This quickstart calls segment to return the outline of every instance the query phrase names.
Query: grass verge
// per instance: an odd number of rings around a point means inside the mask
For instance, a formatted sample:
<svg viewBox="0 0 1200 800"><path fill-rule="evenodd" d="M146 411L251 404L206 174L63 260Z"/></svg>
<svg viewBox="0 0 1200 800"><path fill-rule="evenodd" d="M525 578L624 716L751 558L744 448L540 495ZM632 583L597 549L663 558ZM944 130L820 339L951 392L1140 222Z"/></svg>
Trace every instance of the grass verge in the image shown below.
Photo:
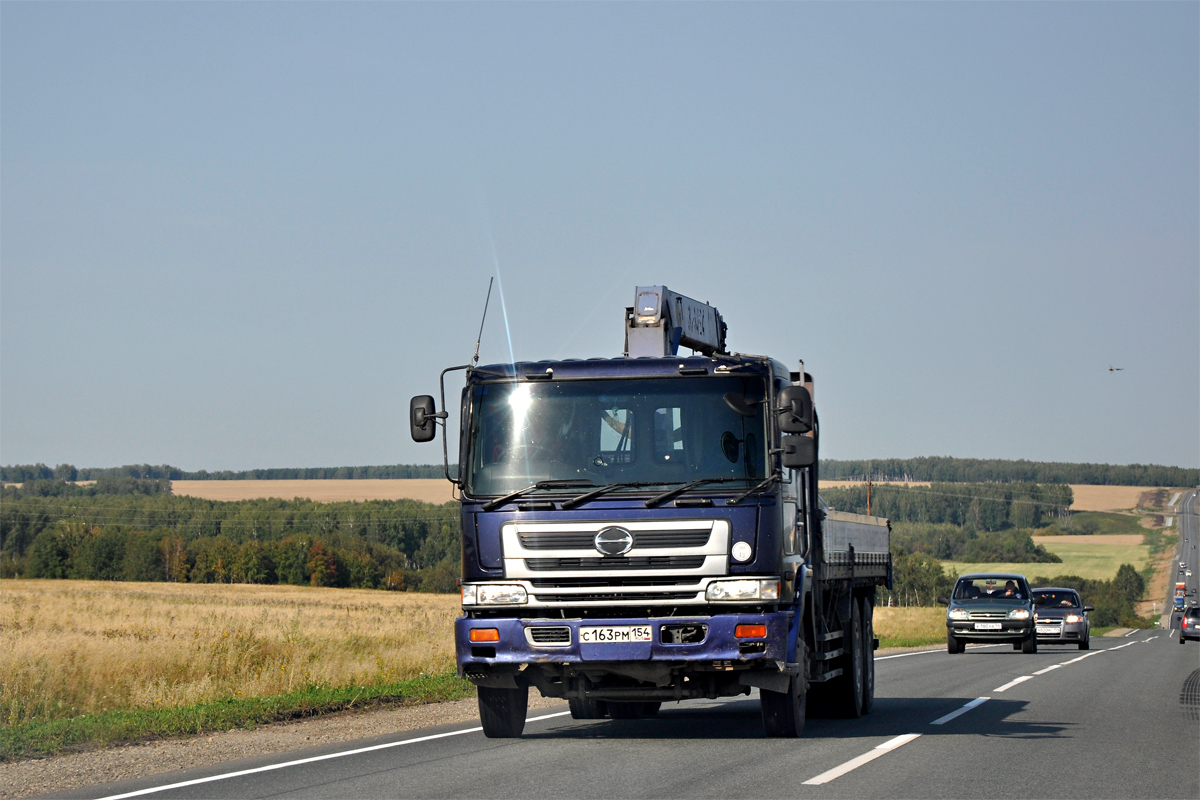
<svg viewBox="0 0 1200 800"><path fill-rule="evenodd" d="M174 708L111 710L64 719L0 726L0 761L12 761L45 756L82 748L244 728L249 729L268 723L316 716L349 709L418 704L467 698L475 692L471 684L450 673L386 684L333 688L314 686L274 696L211 700Z"/></svg>
<svg viewBox="0 0 1200 800"><path fill-rule="evenodd" d="M873 624L876 636L880 639L880 648L899 647L912 647L933 644L944 643L946 635L945 620L945 609L940 607L875 607Z"/></svg>

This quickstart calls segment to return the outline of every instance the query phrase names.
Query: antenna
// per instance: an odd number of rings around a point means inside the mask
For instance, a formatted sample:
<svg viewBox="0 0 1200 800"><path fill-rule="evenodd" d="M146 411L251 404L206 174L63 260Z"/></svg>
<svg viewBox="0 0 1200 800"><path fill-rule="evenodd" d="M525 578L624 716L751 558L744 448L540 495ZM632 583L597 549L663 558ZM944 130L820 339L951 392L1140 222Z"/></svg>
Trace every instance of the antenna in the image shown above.
<svg viewBox="0 0 1200 800"><path fill-rule="evenodd" d="M492 287L494 280L494 276L489 279L489 286L485 302L485 306L474 353L472 360L472 366L478 363L480 346L483 328L486 320L486 314L490 298Z"/></svg>

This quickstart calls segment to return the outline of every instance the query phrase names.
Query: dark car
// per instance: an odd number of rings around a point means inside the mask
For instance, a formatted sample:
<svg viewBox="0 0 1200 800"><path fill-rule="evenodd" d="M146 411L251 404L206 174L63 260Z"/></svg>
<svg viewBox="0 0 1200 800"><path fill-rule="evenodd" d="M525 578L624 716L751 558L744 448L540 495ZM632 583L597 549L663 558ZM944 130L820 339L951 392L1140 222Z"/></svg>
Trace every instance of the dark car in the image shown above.
<svg viewBox="0 0 1200 800"><path fill-rule="evenodd" d="M1014 648L1028 654L1037 653L1037 637L1034 627L1034 607L1032 603L1032 593L1024 575L1006 573L979 573L965 575L959 578L950 598L939 597L938 601L949 605L947 613L947 650L953 654L963 653L967 642L1012 643Z"/></svg>
<svg viewBox="0 0 1200 800"><path fill-rule="evenodd" d="M1035 608L1035 625L1038 644L1077 644L1080 650L1088 650L1090 646L1090 623L1087 614L1095 608L1083 605L1078 593L1071 588L1050 587L1033 589L1033 601Z"/></svg>
<svg viewBox="0 0 1200 800"><path fill-rule="evenodd" d="M1200 640L1200 606L1193 605L1187 608L1181 616L1180 623L1180 636L1179 641L1182 645L1187 639L1193 639Z"/></svg>

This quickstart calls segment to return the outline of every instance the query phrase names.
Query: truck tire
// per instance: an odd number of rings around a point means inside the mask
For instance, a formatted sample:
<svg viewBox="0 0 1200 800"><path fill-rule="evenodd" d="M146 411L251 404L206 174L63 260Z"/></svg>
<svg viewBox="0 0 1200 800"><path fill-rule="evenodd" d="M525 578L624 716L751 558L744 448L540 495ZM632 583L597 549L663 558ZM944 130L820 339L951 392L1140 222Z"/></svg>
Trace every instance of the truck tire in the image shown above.
<svg viewBox="0 0 1200 800"><path fill-rule="evenodd" d="M789 678L789 690L785 692L775 692L760 688L760 708L765 731L768 737L779 738L793 738L801 735L805 725L807 700L807 695L803 688L804 675L794 675Z"/></svg>
<svg viewBox="0 0 1200 800"><path fill-rule="evenodd" d="M522 733L526 718L528 703L528 686L517 689L495 688L480 686L477 689L478 704L483 731L488 738L518 738Z"/></svg>
<svg viewBox="0 0 1200 800"><path fill-rule="evenodd" d="M862 701L861 706L863 715L870 713L873 707L875 687L874 645L873 626L873 602L870 597L865 596L861 598L862 616L862 636L864 660Z"/></svg>
<svg viewBox="0 0 1200 800"><path fill-rule="evenodd" d="M584 719L603 719L608 715L607 703L601 700L581 699L570 698L568 702L570 713L573 719L581 720Z"/></svg>
<svg viewBox="0 0 1200 800"><path fill-rule="evenodd" d="M821 716L829 716L837 718L857 718L862 714L863 682L863 648L861 629L861 611L856 599L851 604L850 620L843 632L842 642L845 653L834 662L843 669L843 674L828 682L818 710Z"/></svg>
<svg viewBox="0 0 1200 800"><path fill-rule="evenodd" d="M1037 654L1037 640L1036 633L1031 633L1029 637L1021 644L1020 649L1023 654Z"/></svg>
<svg viewBox="0 0 1200 800"><path fill-rule="evenodd" d="M647 717L651 717L658 714L662 704L659 700L652 702L646 702L642 704L642 716Z"/></svg>

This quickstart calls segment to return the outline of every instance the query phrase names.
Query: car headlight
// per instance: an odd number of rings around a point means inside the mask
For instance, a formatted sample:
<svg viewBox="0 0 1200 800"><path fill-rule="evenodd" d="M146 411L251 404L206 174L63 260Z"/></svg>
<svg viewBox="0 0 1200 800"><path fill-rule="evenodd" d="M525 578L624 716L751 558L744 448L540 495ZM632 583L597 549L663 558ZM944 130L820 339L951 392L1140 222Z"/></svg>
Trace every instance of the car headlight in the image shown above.
<svg viewBox="0 0 1200 800"><path fill-rule="evenodd" d="M715 581L709 584L705 596L707 601L753 601L757 600L774 601L779 599L780 593L780 580L773 579L744 579Z"/></svg>
<svg viewBox="0 0 1200 800"><path fill-rule="evenodd" d="M1031 612L1026 609L1011 609L1008 614L1008 619L1021 620L1029 619L1031 616Z"/></svg>
<svg viewBox="0 0 1200 800"><path fill-rule="evenodd" d="M1084 618L1082 616L1075 614L1068 614L1065 618L1065 622L1069 624L1082 622Z"/></svg>
<svg viewBox="0 0 1200 800"><path fill-rule="evenodd" d="M514 605L523 604L528 601L527 593L524 587L518 584L463 584L462 589L462 605L466 606L481 605Z"/></svg>
<svg viewBox="0 0 1200 800"><path fill-rule="evenodd" d="M952 608L947 611L948 619L955 620L967 620L969 617L968 610L961 608Z"/></svg>

